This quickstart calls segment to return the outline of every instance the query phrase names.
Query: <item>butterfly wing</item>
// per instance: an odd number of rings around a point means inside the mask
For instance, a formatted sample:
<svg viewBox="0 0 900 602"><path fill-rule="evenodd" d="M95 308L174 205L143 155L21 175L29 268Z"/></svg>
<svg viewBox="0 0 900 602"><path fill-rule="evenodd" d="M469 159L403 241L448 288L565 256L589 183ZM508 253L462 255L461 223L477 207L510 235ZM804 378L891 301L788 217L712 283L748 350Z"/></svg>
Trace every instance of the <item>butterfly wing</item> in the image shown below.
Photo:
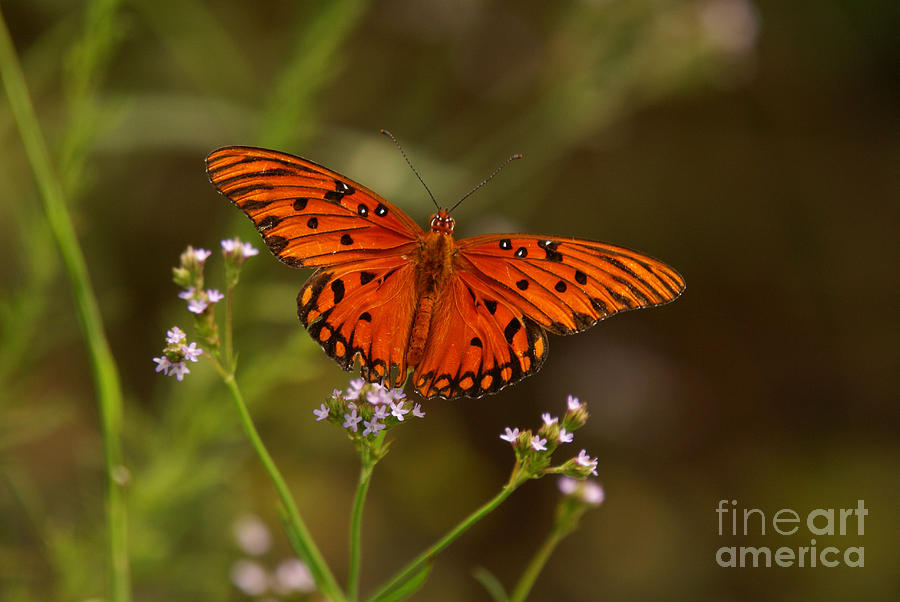
<svg viewBox="0 0 900 602"><path fill-rule="evenodd" d="M214 186L241 209L255 224L272 253L291 267L318 267L298 294L298 314L301 322L329 355L346 370L351 370L355 357L359 357L363 376L374 382L391 373L405 375L405 358L415 307L414 267L408 258L423 231L407 215L374 192L337 173L301 158L272 150L235 146L216 150L207 157L207 173Z"/></svg>
<svg viewBox="0 0 900 602"><path fill-rule="evenodd" d="M207 174L212 184L243 211L254 223L262 235L269 249L283 262L294 267L312 267L368 259L386 254L402 254L409 250L423 231L410 217L374 192L337 173L304 159L280 152L252 147L232 146L216 150L207 157Z"/></svg>
<svg viewBox="0 0 900 602"><path fill-rule="evenodd" d="M298 296L298 316L311 335L344 370L352 370L355 357L359 357L362 376L371 382L381 381L385 378L392 379L393 386L400 386L406 377L406 354L416 306L414 268L410 262L401 256L393 256L351 262L317 270L304 285Z"/></svg>
<svg viewBox="0 0 900 602"><path fill-rule="evenodd" d="M674 300L684 289L684 280L675 270L656 260L628 249L586 240L515 234L478 236L459 241L455 273L435 308L427 345L413 378L417 390L425 397L477 397L497 391L537 371L542 365L548 350L547 331L559 334L569 334L583 330L620 311L664 304Z"/></svg>
<svg viewBox="0 0 900 602"><path fill-rule="evenodd" d="M513 302L495 293L487 283L466 273L456 273L450 280L435 305L426 348L413 376L414 387L426 398L438 396L448 398L463 396L476 397L496 392L538 370L543 362L548 348L546 332L532 320L523 315Z"/></svg>
<svg viewBox="0 0 900 602"><path fill-rule="evenodd" d="M581 331L612 315L623 311L660 305L673 301L685 288L684 280L673 268L653 258L631 250L604 243L580 239L515 234L478 236L459 241L460 269L465 277L484 281L496 295L509 301L524 315L555 334L569 334Z"/></svg>

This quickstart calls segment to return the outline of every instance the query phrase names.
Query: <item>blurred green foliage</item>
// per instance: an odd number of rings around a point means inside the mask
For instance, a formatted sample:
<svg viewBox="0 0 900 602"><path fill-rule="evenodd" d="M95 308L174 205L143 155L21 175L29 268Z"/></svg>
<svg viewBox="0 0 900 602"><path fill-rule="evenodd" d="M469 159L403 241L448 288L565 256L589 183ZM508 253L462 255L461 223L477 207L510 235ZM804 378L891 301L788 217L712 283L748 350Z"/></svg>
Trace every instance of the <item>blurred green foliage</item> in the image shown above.
<svg viewBox="0 0 900 602"><path fill-rule="evenodd" d="M374 586L500 487L512 457L496 436L507 425L532 426L541 411L561 409L567 392L587 400L594 416L575 443L598 456L609 501L559 548L536 587L533 599L879 599L896 590L898 378L896 159L900 136L896 115L897 8L889 2L752 3L742 0L656 0L559 2L276 2L107 0L12 0L3 7L89 263L127 394L124 433L132 575L136 600L239 600L228 570L240 555L230 531L237 517L253 511L278 530L273 492L246 443L229 400L213 371L199 364L182 384L152 373L166 327L189 322L168 275L186 244L217 248L219 239L236 234L259 244L251 226L205 182L203 156L224 144L261 144L309 157L365 183L423 222L431 203L378 127L392 129L440 201L452 202L513 151L526 154L457 211L460 234L519 229L602 239L648 251L677 267L689 281L686 296L666 309L624 316L577 337L556 338L544 372L494 398L428 404L428 418L402 434L374 476L364 527L363 592ZM106 595L102 455L94 394L66 280L41 212L37 191L5 99L0 104L0 180L0 512L0 598L9 600L84 599ZM346 378L295 322L294 298L303 278L262 254L248 264L235 302L239 379L259 426L336 574L345 572L347 518L357 465L353 451L340 434L312 422L311 409ZM865 569L723 569L715 566L715 506L720 498L768 509L854 506L861 497L871 510ZM546 479L527 487L440 558L420 599L455 600L486 596L470 572L481 564L510 586L550 524L556 493ZM290 551L282 535L272 553L273 562ZM210 285L221 264L211 259ZM777 536L753 541L781 546Z"/></svg>

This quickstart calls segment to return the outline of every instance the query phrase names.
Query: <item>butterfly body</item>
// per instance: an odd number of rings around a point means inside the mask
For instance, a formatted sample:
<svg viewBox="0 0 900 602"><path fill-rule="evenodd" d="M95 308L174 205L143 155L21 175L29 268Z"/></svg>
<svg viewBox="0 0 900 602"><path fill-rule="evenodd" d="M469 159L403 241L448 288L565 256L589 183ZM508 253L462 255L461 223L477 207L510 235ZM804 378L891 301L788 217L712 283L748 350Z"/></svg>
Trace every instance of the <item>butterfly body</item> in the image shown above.
<svg viewBox="0 0 900 602"><path fill-rule="evenodd" d="M476 397L495 392L539 370L548 353L548 332L560 334L579 332L620 311L669 303L685 289L679 273L660 261L624 248L582 239L515 234L486 235L454 240L454 220L444 208L431 218L427 231L379 195L343 176L307 160L271 150L248 147L225 147L210 154L206 161L209 180L254 222L273 254L292 267L317 268L297 295L298 316L313 338L346 371L357 363L364 378L400 386L413 368L413 385L424 397Z"/></svg>
<svg viewBox="0 0 900 602"><path fill-rule="evenodd" d="M424 233L420 238L414 262L416 273L416 309L406 359L408 366L414 366L419 363L427 341L433 315L434 302L443 295L446 284L453 275L454 267L455 245L452 235L452 229L434 229L435 218L432 218L432 231Z"/></svg>

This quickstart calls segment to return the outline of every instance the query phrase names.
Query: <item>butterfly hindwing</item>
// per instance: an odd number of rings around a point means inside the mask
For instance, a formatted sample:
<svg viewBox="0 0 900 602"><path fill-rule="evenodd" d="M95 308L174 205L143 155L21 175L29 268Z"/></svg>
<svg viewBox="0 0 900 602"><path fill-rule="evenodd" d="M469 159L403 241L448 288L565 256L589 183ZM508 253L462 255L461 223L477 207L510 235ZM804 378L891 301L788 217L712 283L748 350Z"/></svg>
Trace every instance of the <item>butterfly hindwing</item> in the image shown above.
<svg viewBox="0 0 900 602"><path fill-rule="evenodd" d="M248 215L263 236L268 248L283 262L295 267L312 267L365 259L385 253L399 254L408 250L422 232L421 228L404 213L372 191L341 175L307 160L280 152L250 147L232 146L216 150L207 157L207 174L214 186Z"/></svg>
<svg viewBox="0 0 900 602"><path fill-rule="evenodd" d="M401 384L406 375L406 354L415 308L414 270L411 264L400 256L354 262L317 270L304 285L298 296L298 316L311 335L342 368L349 371L358 355L362 376L373 382L392 377L395 386Z"/></svg>
<svg viewBox="0 0 900 602"><path fill-rule="evenodd" d="M545 331L532 320L521 314L509 300L495 294L476 280L461 274L451 279L434 308L427 346L413 376L413 385L425 397L477 397L496 392L538 370L546 357L548 344Z"/></svg>
<svg viewBox="0 0 900 602"><path fill-rule="evenodd" d="M479 236L461 240L458 244L460 255L459 269L513 302L520 312L555 334L569 334L583 330L603 319L621 311L665 304L677 298L684 289L684 280L674 269L655 259L624 248L587 240L517 234Z"/></svg>

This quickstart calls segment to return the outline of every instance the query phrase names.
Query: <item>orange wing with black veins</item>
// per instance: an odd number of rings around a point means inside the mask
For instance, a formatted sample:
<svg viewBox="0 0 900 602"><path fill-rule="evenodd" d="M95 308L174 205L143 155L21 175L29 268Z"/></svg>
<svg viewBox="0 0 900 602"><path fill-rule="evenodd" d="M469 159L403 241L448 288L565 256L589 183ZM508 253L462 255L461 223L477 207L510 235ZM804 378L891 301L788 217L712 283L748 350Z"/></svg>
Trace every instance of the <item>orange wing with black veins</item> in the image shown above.
<svg viewBox="0 0 900 602"><path fill-rule="evenodd" d="M414 386L426 397L479 396L497 391L537 371L548 353L547 331L557 334L570 334L584 330L610 316L623 311L666 304L677 298L684 289L684 280L674 269L650 257L624 248L588 240L516 234L497 234L463 239L456 244L459 254L456 272L443 297L435 307L425 353L414 375Z"/></svg>
<svg viewBox="0 0 900 602"><path fill-rule="evenodd" d="M235 146L216 150L207 157L207 173L211 182L254 222L272 253L291 267L318 267L298 294L298 314L301 322L329 356L349 372L357 355L360 359L362 376L376 382L392 372L405 377L406 365L405 356L415 308L414 267L409 257L423 231L410 217L374 192L337 173L297 156L259 148ZM398 375L394 385L403 382Z"/></svg>
<svg viewBox="0 0 900 602"><path fill-rule="evenodd" d="M233 146L216 150L207 157L207 174L212 184L243 211L254 223L271 251L283 262L294 267L313 267L366 259L387 254L402 254L415 246L415 242L423 232L420 226L399 209L372 191L345 177L310 161L281 152L251 147Z"/></svg>

